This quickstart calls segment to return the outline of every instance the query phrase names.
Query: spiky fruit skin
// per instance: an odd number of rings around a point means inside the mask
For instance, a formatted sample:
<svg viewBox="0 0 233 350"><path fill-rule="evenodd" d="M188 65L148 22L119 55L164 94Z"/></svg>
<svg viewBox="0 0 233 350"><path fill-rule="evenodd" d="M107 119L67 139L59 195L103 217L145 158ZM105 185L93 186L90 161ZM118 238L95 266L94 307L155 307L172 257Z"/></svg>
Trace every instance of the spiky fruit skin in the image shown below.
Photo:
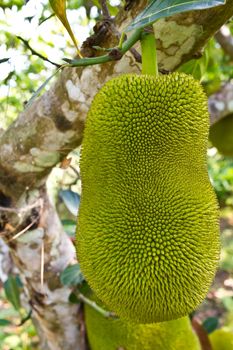
<svg viewBox="0 0 233 350"><path fill-rule="evenodd" d="M208 129L208 115L206 98L198 82L191 77L183 74L174 73L170 75L155 78L151 76L124 75L109 81L95 97L87 118L80 164L82 183L82 195L77 228L77 252L82 270L90 286L105 304L120 317L139 323L149 323L165 321L182 317L193 311L204 298L214 276L219 257L219 244L218 211L215 195L208 179L206 160Z"/></svg>
<svg viewBox="0 0 233 350"><path fill-rule="evenodd" d="M228 156L233 157L233 114L230 114L211 126L210 131L209 138L214 147L216 147L220 153L226 156Z"/></svg>
<svg viewBox="0 0 233 350"><path fill-rule="evenodd" d="M89 306L85 305L85 320L87 335L91 350L114 350L118 349L131 350L182 350L186 349L191 350L201 350L200 344L196 335L193 331L188 317L166 322L153 324L135 324L124 321L120 319L108 319L106 318Z"/></svg>
<svg viewBox="0 0 233 350"><path fill-rule="evenodd" d="M212 350L232 350L233 348L233 333L228 330L220 329L218 329L209 335L210 343L211 341Z"/></svg>

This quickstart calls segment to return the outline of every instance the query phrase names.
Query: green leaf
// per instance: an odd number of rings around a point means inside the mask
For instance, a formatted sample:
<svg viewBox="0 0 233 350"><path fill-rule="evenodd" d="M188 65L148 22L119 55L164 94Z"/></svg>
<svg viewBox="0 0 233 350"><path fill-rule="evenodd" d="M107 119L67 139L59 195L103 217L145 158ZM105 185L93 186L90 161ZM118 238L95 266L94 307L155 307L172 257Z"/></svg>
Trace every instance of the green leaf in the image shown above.
<svg viewBox="0 0 233 350"><path fill-rule="evenodd" d="M0 64L7 62L10 58L2 58L4 59L0 59Z"/></svg>
<svg viewBox="0 0 233 350"><path fill-rule="evenodd" d="M72 237L73 239L75 236L76 226L76 222L73 220L62 220L62 224L64 229L68 236Z"/></svg>
<svg viewBox="0 0 233 350"><path fill-rule="evenodd" d="M203 323L202 325L204 329L205 329L208 334L212 333L215 329L217 329L219 323L218 318L214 317L208 317Z"/></svg>
<svg viewBox="0 0 233 350"><path fill-rule="evenodd" d="M6 326L11 325L11 322L8 320L4 319L0 319L0 326Z"/></svg>
<svg viewBox="0 0 233 350"><path fill-rule="evenodd" d="M233 298L231 297L227 297L229 296L222 298L222 302L225 308L229 311L233 310Z"/></svg>
<svg viewBox="0 0 233 350"><path fill-rule="evenodd" d="M6 297L12 304L16 310L19 310L21 306L20 299L20 291L16 277L12 275L9 275L8 278L4 284L4 289L6 296Z"/></svg>
<svg viewBox="0 0 233 350"><path fill-rule="evenodd" d="M66 0L49 0L51 6L55 14L59 19L62 23L66 29L76 48L79 54L78 44L68 21L66 14Z"/></svg>
<svg viewBox="0 0 233 350"><path fill-rule="evenodd" d="M76 295L74 295L76 294L72 292L69 296L69 302L73 304L79 304L80 302L80 301Z"/></svg>
<svg viewBox="0 0 233 350"><path fill-rule="evenodd" d="M59 193L60 198L61 198L69 211L75 216L77 216L79 206L80 202L80 195L75 192L71 190L60 190Z"/></svg>
<svg viewBox="0 0 233 350"><path fill-rule="evenodd" d="M64 285L71 286L75 286L83 282L84 278L80 270L80 268L79 264L73 264L75 265L68 266L62 273L60 277L61 283Z"/></svg>
<svg viewBox="0 0 233 350"><path fill-rule="evenodd" d="M194 59L187 62L182 65L178 70L187 74L191 74L195 79L202 81L203 77L204 78L208 65L208 54L207 50L205 50L203 56L199 59Z"/></svg>
<svg viewBox="0 0 233 350"><path fill-rule="evenodd" d="M225 4L225 0L154 0L137 16L125 30L127 32L136 29L142 28L147 26L153 23L158 19L174 15L175 14L193 10L200 10L210 8L216 6Z"/></svg>
<svg viewBox="0 0 233 350"><path fill-rule="evenodd" d="M48 78L46 80L35 92L32 96L27 103L25 107L25 109L29 107L39 95L40 93L45 87L52 78L64 67L62 66L60 67Z"/></svg>

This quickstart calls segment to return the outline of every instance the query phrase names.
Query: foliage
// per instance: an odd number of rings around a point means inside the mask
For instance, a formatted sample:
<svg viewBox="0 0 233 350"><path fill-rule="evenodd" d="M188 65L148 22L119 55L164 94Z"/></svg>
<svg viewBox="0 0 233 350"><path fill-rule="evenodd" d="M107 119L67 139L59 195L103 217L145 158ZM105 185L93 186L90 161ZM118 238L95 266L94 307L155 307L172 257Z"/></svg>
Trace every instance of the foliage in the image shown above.
<svg viewBox="0 0 233 350"><path fill-rule="evenodd" d="M149 4L132 22L127 28L126 31L130 31L137 28L142 28L152 24L158 19L174 15L175 14L184 12L192 10L206 9L215 6L220 5L226 2L223 0L190 0L160 0L152 0Z"/></svg>
<svg viewBox="0 0 233 350"><path fill-rule="evenodd" d="M13 305L9 303L9 300L1 287L0 290L0 350L8 350L12 349L17 350L39 350L38 345L38 338L34 327L30 319L26 321L21 325L21 316L19 312L15 309Z"/></svg>
<svg viewBox="0 0 233 350"><path fill-rule="evenodd" d="M32 0L26 3L21 0L16 1L0 1L0 24L1 28L0 37L0 43L1 59L6 58L10 59L0 64L0 77L1 82L0 93L0 113L2 116L0 119L0 128L6 128L24 108L25 103L29 100L32 95L54 71L53 65L45 61L32 53L18 37L19 36L26 40L33 49L45 57L51 59L52 61L60 63L63 57L67 56L71 57L75 55L75 48L65 31L64 27L58 21L54 16L52 17L53 12L47 0L43 0L39 2ZM95 18L99 17L99 12L97 8L94 10L92 1L83 7L84 1L68 1L67 15L71 26L78 41L83 41L90 33L95 23ZM22 5L16 6L19 2Z"/></svg>
<svg viewBox="0 0 233 350"><path fill-rule="evenodd" d="M7 299L11 302L13 306L17 311L19 310L21 306L20 299L20 285L19 287L20 282L18 282L17 278L14 276L10 274L9 274L7 279L4 284L4 288Z"/></svg>
<svg viewBox="0 0 233 350"><path fill-rule="evenodd" d="M213 148L214 154L208 158L209 175L219 200L220 204L227 205L225 204L233 205L233 159L231 158L224 157L219 154Z"/></svg>
<svg viewBox="0 0 233 350"><path fill-rule="evenodd" d="M60 277L61 282L63 285L76 286L82 283L84 279L81 272L79 264L73 264L75 265L68 266L62 273Z"/></svg>

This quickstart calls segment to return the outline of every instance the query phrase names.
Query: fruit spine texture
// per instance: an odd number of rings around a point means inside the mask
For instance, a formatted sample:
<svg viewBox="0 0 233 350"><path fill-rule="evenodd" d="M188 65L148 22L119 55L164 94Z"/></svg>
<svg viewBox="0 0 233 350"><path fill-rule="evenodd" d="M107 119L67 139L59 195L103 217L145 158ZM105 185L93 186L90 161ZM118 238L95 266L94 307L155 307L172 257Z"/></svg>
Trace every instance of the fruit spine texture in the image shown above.
<svg viewBox="0 0 233 350"><path fill-rule="evenodd" d="M182 317L195 309L204 298L214 276L219 257L218 209L215 196L207 175L206 156L209 123L206 98L198 82L190 76L175 73L170 75L160 77L129 75L124 75L107 82L95 97L87 118L80 164L82 183L82 195L77 228L77 252L82 270L88 282L99 298L113 311L119 316L135 322L146 323L165 321Z"/></svg>

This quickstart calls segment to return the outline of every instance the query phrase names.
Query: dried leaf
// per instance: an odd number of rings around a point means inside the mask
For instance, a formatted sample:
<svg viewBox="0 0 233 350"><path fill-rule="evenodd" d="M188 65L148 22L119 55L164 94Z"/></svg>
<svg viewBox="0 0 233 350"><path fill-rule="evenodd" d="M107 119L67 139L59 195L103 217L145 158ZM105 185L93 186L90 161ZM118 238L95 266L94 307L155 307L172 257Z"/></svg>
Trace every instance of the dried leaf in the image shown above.
<svg viewBox="0 0 233 350"><path fill-rule="evenodd" d="M70 165L72 160L71 156L70 158L64 158L61 163L60 166L60 168L65 169L67 169Z"/></svg>
<svg viewBox="0 0 233 350"><path fill-rule="evenodd" d="M66 29L75 46L80 57L81 57L81 54L78 48L78 45L76 39L70 26L69 22L67 18L66 11L66 0L49 0L51 6L55 14L59 19L62 23Z"/></svg>

